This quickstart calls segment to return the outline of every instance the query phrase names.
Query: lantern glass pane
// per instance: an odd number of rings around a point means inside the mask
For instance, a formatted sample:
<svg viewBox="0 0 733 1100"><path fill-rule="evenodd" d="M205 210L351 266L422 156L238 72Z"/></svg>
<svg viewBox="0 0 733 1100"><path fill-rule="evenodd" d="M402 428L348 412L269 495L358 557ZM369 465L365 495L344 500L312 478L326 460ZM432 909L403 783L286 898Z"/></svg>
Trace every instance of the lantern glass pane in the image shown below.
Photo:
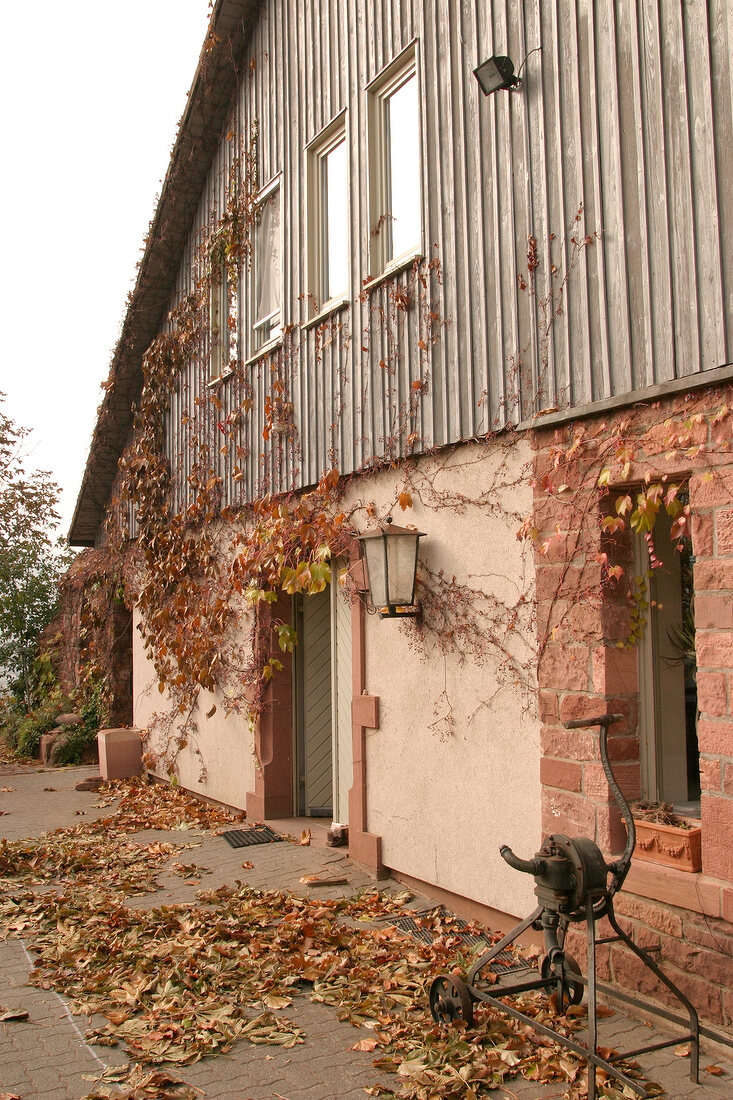
<svg viewBox="0 0 733 1100"><path fill-rule="evenodd" d="M363 544L367 566L369 587L373 606L379 608L387 605L387 597L385 573L385 561L384 538L371 538L364 540Z"/></svg>
<svg viewBox="0 0 733 1100"><path fill-rule="evenodd" d="M402 535L387 537L387 551L389 586L389 604L394 605L408 606L412 604L418 539L416 535Z"/></svg>

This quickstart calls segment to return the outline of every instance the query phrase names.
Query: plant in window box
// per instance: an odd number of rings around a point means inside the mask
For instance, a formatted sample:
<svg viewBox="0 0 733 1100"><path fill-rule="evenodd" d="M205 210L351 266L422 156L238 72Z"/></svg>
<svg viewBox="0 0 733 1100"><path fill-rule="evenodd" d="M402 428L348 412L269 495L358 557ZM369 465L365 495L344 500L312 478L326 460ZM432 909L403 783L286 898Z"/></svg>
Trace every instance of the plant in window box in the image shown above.
<svg viewBox="0 0 733 1100"><path fill-rule="evenodd" d="M633 855L637 859L675 867L680 870L696 872L701 870L701 827L698 821L685 818L675 813L671 803L640 801L631 806L636 832L636 842Z"/></svg>

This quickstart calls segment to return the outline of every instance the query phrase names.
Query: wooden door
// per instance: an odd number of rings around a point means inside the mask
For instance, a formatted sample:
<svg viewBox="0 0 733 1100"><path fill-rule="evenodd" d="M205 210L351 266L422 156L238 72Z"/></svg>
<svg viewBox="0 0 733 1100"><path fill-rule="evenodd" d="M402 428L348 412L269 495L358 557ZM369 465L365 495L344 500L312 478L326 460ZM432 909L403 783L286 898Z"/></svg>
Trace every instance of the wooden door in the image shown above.
<svg viewBox="0 0 733 1100"><path fill-rule="evenodd" d="M351 714L352 692L352 656L351 605L340 590L337 579L339 569L344 563L337 562L334 571L334 580L331 586L332 610L332 664L334 751L334 791L333 798L334 820L348 825L348 793L353 783L352 719Z"/></svg>
<svg viewBox="0 0 733 1100"><path fill-rule="evenodd" d="M331 817L333 809L333 777L331 663L331 605L330 588L324 592L304 597L301 603L301 613L298 666L300 674L298 697L301 702L299 718L300 771L301 787L300 812L310 816Z"/></svg>

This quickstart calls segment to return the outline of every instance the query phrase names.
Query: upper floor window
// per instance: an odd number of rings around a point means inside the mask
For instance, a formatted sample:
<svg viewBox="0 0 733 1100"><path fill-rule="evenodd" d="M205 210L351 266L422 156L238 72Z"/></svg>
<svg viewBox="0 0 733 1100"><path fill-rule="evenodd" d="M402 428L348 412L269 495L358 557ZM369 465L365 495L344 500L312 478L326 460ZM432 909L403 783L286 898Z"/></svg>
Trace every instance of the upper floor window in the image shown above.
<svg viewBox="0 0 733 1100"><path fill-rule="evenodd" d="M280 188L278 179L264 189L258 199L255 221L252 229L251 300L251 341L250 350L253 354L278 339L282 331L281 306L281 237Z"/></svg>
<svg viewBox="0 0 733 1100"><path fill-rule="evenodd" d="M422 251L422 229L423 221L419 84L416 50L413 45L369 87L368 115L370 168L369 173L370 190L369 199L371 228L370 275L377 275L387 267Z"/></svg>
<svg viewBox="0 0 733 1100"><path fill-rule="evenodd" d="M343 299L349 291L348 169L345 118L343 113L320 135L308 150L308 279L311 310L317 312L325 304Z"/></svg>

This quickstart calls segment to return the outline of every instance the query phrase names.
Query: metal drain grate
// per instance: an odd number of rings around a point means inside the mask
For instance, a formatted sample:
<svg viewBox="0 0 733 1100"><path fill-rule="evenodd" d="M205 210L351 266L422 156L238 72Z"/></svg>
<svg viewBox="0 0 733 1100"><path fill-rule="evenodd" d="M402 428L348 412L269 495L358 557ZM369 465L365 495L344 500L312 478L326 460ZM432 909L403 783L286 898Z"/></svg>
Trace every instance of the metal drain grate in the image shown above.
<svg viewBox="0 0 733 1100"><path fill-rule="evenodd" d="M233 830L220 834L231 847L235 848L281 841L284 838L265 825L260 825L244 830Z"/></svg>
<svg viewBox="0 0 733 1100"><path fill-rule="evenodd" d="M430 919L450 916L449 912L441 907L421 914L416 917L404 916L390 922L394 927L415 939L430 945L443 933L429 925ZM503 950L488 964L491 970L499 975L529 970L533 968L533 962L516 956L510 950ZM479 947L488 951L493 944L485 935L478 935L466 930L467 924L459 918L452 918L451 927L445 931L450 935L460 938L465 946L472 948Z"/></svg>
<svg viewBox="0 0 733 1100"><path fill-rule="evenodd" d="M515 956L511 951L505 950L500 952L487 964L491 971L499 975L522 972L534 969L534 961Z"/></svg>
<svg viewBox="0 0 733 1100"><path fill-rule="evenodd" d="M390 921L399 932L404 932L425 944L432 944L442 933L428 924L430 917L442 915L434 911L424 916L401 916L395 921ZM471 932L463 932L463 928L467 925L462 921L456 919L451 928L446 928L446 933L451 936L459 936L463 942L474 948L478 944L485 944L487 950L491 946L488 940L483 936L476 936Z"/></svg>

